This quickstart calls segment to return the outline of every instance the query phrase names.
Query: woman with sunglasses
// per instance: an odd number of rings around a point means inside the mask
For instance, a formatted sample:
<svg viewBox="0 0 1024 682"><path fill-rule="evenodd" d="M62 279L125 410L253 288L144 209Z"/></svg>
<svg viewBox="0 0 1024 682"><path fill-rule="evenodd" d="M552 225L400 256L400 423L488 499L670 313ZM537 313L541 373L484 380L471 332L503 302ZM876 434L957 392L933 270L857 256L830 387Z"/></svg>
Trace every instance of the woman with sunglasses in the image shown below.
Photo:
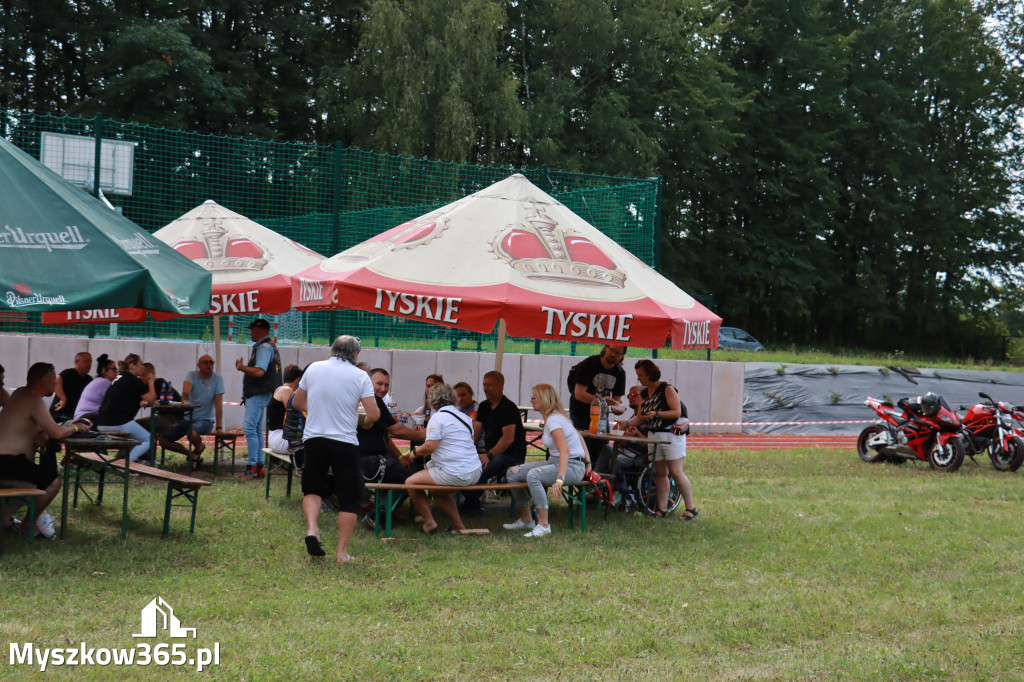
<svg viewBox="0 0 1024 682"><path fill-rule="evenodd" d="M140 441L139 445L133 447L128 454L131 462L139 461L150 450L150 435L148 430L135 421L135 417L141 407L152 405L156 399L155 378L145 367L141 357L136 354L129 354L120 365L121 372L114 378L101 403L95 423L99 431L110 432L127 432L134 439Z"/></svg>
<svg viewBox="0 0 1024 682"><path fill-rule="evenodd" d="M532 388L531 403L534 409L541 413L544 421L543 443L551 455L550 459L531 462L509 468L507 474L507 481L511 483L525 481L537 511L537 523L532 522L528 495L523 489L513 489L512 494L520 513L519 519L502 527L508 530L528 529L527 537L541 537L551 533L549 518L549 505L546 487L550 486L552 495L556 498L560 496L564 485L574 485L580 483L590 464L588 452L578 432L570 420L555 388L549 384L538 384Z"/></svg>
<svg viewBox="0 0 1024 682"><path fill-rule="evenodd" d="M117 375L117 363L106 355L102 353L97 360L97 375L83 390L75 410L74 419L84 418L94 421L103 399L113 380Z"/></svg>
<svg viewBox="0 0 1024 682"><path fill-rule="evenodd" d="M661 370L649 359L640 359L635 366L638 382L644 387L640 395L642 402L638 414L625 422L617 422L618 428L643 427L648 430L648 438L660 440L654 451L656 502L655 517L666 517L670 487L669 474L673 477L683 498L685 509L680 518L690 521L700 515L694 505L692 486L682 468L682 462L686 455L686 427L681 422L686 416L685 408L676 391L671 385L661 380Z"/></svg>

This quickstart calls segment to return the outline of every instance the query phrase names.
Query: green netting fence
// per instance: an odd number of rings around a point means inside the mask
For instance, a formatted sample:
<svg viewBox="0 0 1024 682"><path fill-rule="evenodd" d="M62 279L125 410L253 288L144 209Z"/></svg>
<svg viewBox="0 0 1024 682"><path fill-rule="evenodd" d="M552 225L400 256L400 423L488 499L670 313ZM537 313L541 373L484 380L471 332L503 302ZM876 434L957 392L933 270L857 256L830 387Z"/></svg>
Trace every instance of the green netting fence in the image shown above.
<svg viewBox="0 0 1024 682"><path fill-rule="evenodd" d="M209 198L329 257L385 230L479 190L518 171L649 265L659 266L660 178L637 179L568 172L544 168L517 168L451 163L381 154L348 147L206 135L109 120L8 111L2 112L4 137L90 191L101 193L126 216L151 233ZM496 334L474 334L377 314L343 310L331 312L292 312L278 317L280 340L320 344L340 333L351 333L379 347L438 349L494 350ZM212 318L182 319L160 323L78 326L41 325L39 313L6 313L0 316L0 332L208 340L213 337ZM508 339L507 352L544 353L585 352L566 343ZM234 329L244 331L252 317L234 319ZM221 336L228 337L228 318L221 317Z"/></svg>

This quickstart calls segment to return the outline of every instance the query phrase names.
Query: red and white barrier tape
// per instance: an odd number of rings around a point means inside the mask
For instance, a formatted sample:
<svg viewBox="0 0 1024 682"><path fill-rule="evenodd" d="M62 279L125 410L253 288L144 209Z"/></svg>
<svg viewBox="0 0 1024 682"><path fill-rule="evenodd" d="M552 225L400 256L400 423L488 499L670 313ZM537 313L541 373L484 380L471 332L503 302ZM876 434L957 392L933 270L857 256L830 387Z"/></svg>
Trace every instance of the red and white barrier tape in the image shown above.
<svg viewBox="0 0 1024 682"><path fill-rule="evenodd" d="M816 425L839 424L854 424L871 423L875 420L848 420L844 421L789 421L767 422L690 422L690 426L758 426L762 425L766 426L785 425Z"/></svg>

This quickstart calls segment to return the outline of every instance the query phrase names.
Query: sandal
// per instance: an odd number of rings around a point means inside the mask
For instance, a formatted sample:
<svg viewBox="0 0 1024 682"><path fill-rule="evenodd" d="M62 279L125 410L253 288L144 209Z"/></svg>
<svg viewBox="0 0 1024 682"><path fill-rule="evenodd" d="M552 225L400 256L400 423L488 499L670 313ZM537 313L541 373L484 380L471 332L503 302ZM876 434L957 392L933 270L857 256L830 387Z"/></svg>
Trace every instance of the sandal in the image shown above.
<svg viewBox="0 0 1024 682"><path fill-rule="evenodd" d="M305 542L308 554L315 557L321 557L326 555L322 542L315 536L309 535L305 537Z"/></svg>
<svg viewBox="0 0 1024 682"><path fill-rule="evenodd" d="M695 519L699 516L699 511L695 508L690 509L685 509L683 514L679 517L683 520L688 521Z"/></svg>
<svg viewBox="0 0 1024 682"><path fill-rule="evenodd" d="M427 535L434 535L440 532L441 529L439 525L438 525L428 531L421 528L420 533Z"/></svg>

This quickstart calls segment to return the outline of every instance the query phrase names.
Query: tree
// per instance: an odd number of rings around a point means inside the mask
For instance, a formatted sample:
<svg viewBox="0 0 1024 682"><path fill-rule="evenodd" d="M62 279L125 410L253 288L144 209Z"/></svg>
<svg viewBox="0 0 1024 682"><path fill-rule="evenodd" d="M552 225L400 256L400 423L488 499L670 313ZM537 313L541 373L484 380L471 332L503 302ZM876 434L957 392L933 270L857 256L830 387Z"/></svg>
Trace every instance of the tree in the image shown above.
<svg viewBox="0 0 1024 682"><path fill-rule="evenodd" d="M356 62L332 70L320 92L325 109L344 111L343 121L333 117L329 131L355 146L409 156L424 156L449 161L500 162L506 157L507 142L518 134L523 117L516 95L517 85L501 55L505 16L502 4L496 0L409 0L372 0L363 21Z"/></svg>

